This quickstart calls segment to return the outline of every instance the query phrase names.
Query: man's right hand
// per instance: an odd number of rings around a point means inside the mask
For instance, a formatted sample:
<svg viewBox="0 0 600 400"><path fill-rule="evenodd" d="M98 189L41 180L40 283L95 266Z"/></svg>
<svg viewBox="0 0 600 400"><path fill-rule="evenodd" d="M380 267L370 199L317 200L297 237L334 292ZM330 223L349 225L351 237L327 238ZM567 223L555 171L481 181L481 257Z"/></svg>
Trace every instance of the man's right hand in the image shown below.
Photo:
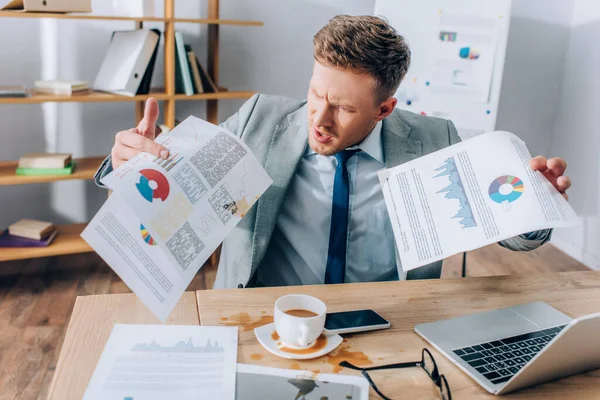
<svg viewBox="0 0 600 400"><path fill-rule="evenodd" d="M113 169L117 168L122 164L141 152L147 152L165 159L170 155L167 149L154 141L156 134L155 128L159 113L159 107L156 99L151 97L146 101L144 116L136 128L118 132L115 136L115 143L111 152Z"/></svg>

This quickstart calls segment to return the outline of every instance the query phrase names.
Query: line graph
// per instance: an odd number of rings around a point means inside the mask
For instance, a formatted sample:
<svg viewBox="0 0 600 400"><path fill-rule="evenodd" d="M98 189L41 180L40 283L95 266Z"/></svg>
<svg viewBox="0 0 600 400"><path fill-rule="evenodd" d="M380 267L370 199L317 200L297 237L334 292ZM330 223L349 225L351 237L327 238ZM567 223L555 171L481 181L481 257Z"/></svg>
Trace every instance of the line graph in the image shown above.
<svg viewBox="0 0 600 400"><path fill-rule="evenodd" d="M186 342L182 341L177 342L174 346L163 346L159 344L154 340L149 344L145 342L136 344L133 346L132 351L149 352L164 352L187 353L223 353L224 349L216 340L211 345L211 341L209 338L205 346L195 346L193 343L190 337Z"/></svg>
<svg viewBox="0 0 600 400"><path fill-rule="evenodd" d="M464 186L458 171L454 157L450 157L445 161L443 165L434 170L440 172L433 178L443 177L447 177L450 182L450 184L437 192L438 193L444 193L445 199L451 199L458 200L458 208L457 213L450 218L458 218L462 228L471 228L477 226L469 201L465 193Z"/></svg>

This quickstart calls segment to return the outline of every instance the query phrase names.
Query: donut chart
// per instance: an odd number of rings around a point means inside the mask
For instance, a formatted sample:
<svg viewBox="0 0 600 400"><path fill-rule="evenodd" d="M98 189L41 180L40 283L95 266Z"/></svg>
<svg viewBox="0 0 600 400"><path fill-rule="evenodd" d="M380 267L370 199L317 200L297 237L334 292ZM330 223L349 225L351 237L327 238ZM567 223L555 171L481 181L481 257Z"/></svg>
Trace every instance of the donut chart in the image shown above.
<svg viewBox="0 0 600 400"><path fill-rule="evenodd" d="M138 183L136 183L136 187L143 198L152 203L154 199L160 199L165 202L170 192L170 186L166 177L159 171L152 169L144 169L139 171L140 175L141 175ZM155 182L157 188L153 189L150 185L151 181Z"/></svg>
<svg viewBox="0 0 600 400"><path fill-rule="evenodd" d="M140 224L140 231L143 239L147 244L152 245L157 245L156 241L154 240L143 224Z"/></svg>
<svg viewBox="0 0 600 400"><path fill-rule="evenodd" d="M490 198L495 202L501 204L505 202L511 203L515 201L523 194L524 190L524 186L523 181L519 178L515 176L504 175L493 180L489 187L488 193ZM508 184L512 187L510 192L506 193L501 193L501 187Z"/></svg>

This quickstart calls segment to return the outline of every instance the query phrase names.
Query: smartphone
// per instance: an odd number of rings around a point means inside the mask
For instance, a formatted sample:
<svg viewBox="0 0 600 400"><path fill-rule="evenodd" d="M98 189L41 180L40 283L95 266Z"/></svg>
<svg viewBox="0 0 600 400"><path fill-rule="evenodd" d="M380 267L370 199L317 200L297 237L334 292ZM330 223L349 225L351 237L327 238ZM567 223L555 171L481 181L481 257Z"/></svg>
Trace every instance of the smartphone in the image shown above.
<svg viewBox="0 0 600 400"><path fill-rule="evenodd" d="M389 328L391 326L390 322L374 311L370 309L366 309L364 310L360 310L340 312L330 313L326 313L325 332L327 334L336 334L351 333L376 330Z"/></svg>

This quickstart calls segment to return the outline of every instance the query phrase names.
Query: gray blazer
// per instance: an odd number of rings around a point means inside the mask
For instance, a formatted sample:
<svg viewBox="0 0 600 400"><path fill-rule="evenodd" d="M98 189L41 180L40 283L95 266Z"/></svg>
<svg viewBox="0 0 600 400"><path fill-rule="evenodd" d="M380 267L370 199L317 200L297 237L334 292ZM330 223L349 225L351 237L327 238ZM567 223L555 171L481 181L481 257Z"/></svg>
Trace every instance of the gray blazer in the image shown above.
<svg viewBox="0 0 600 400"><path fill-rule="evenodd" d="M238 112L220 125L245 141L274 182L235 228L223 243L215 288L230 288L254 286L253 278L263 259L276 224L285 195L300 159L307 147L308 127L306 102L279 96L257 94L247 101ZM461 141L454 126L449 120L422 116L395 108L392 114L383 120L382 131L383 148L386 167L390 168ZM406 274L399 273L400 279L415 279L440 278L442 261L410 271ZM531 250L540 246L547 238L543 240L528 240L523 237L516 237L499 243L505 247L515 250ZM97 181L110 171L110 156L96 174ZM397 257L397 266L401 264Z"/></svg>

